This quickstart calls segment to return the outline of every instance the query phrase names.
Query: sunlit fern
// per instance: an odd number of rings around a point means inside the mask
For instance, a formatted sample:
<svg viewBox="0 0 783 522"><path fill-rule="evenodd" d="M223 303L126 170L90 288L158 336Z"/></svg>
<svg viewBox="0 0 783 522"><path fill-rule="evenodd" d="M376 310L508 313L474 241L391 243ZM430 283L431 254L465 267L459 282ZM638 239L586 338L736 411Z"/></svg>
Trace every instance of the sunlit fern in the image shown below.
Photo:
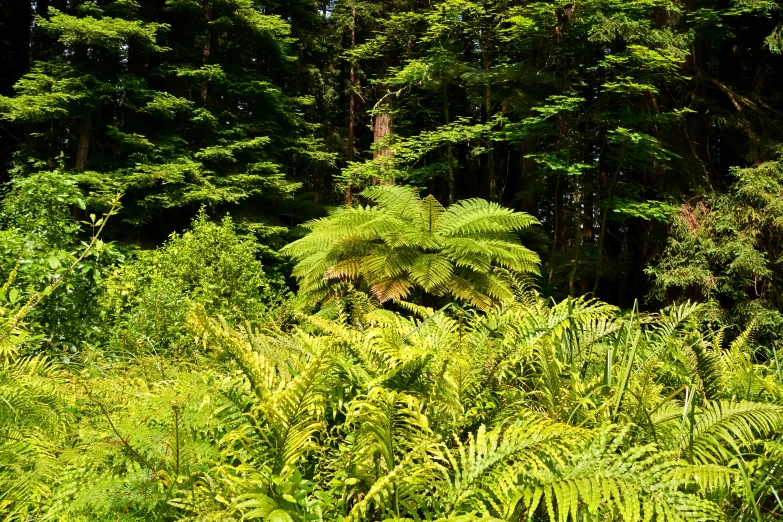
<svg viewBox="0 0 783 522"><path fill-rule="evenodd" d="M539 256L520 244L515 232L534 224L536 220L527 214L514 212L497 204L478 199L466 200L444 209L432 195L422 199L413 188L400 186L380 186L367 189L361 194L377 202L375 206L340 209L328 217L305 224L311 231L308 235L286 246L282 251L297 262L293 272L303 292L318 300L326 298L346 280L366 285L381 302L409 297L417 289L434 296L450 295L484 309L512 296L513 292L507 281L494 269L501 268L519 273L537 273Z"/></svg>

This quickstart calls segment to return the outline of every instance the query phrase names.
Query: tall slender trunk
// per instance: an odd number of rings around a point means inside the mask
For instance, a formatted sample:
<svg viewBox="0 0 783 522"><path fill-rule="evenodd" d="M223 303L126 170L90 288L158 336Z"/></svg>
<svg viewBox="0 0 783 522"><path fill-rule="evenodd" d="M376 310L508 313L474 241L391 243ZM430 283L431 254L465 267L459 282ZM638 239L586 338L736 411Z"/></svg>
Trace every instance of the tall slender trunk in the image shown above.
<svg viewBox="0 0 783 522"><path fill-rule="evenodd" d="M349 77L350 85L348 135L346 157L348 162L354 161L355 157L355 127L356 111L358 91L361 87L355 60L352 58L350 64ZM356 20L356 10L355 7L352 11L351 40L351 48L355 48L356 40L355 28ZM349 184L344 193L345 204L349 206L352 202L352 188Z"/></svg>
<svg viewBox="0 0 783 522"><path fill-rule="evenodd" d="M535 144L532 138L528 137L520 143L520 162L519 166L520 172L520 189L521 194L519 206L520 211L525 212L532 215L536 215L536 204L530 189L531 181L531 174L535 168L535 161L527 156L535 151Z"/></svg>
<svg viewBox="0 0 783 522"><path fill-rule="evenodd" d="M592 243L595 235L594 230L595 211L594 210L594 197L593 190L590 183L583 183L582 200L583 204L582 225L582 237L586 243Z"/></svg>
<svg viewBox="0 0 783 522"><path fill-rule="evenodd" d="M548 281L553 281L555 266L555 262L556 252L562 248L564 243L564 214L562 201L561 178L558 175L555 188L555 200L554 221L553 242L550 259L550 267Z"/></svg>
<svg viewBox="0 0 783 522"><path fill-rule="evenodd" d="M583 245L593 245L595 236L595 218L594 199L595 197L592 183L586 182L583 185L582 200L583 204L582 223L582 237ZM580 282L580 290L583 295L590 291L590 282L587 277L583 277Z"/></svg>
<svg viewBox="0 0 783 522"><path fill-rule="evenodd" d="M392 117L390 105L385 101L380 104L378 112L374 115L374 140L375 148L373 154L373 158L383 169L383 158L391 157L392 153L385 142L388 140L392 133ZM381 180L379 177L373 177L373 185L384 184L394 184L394 178Z"/></svg>
<svg viewBox="0 0 783 522"><path fill-rule="evenodd" d="M562 176L558 175L558 180L556 184L555 205L555 240L554 244L556 250L563 250L565 247L565 224L564 193Z"/></svg>
<svg viewBox="0 0 783 522"><path fill-rule="evenodd" d="M208 62L212 52L212 38L208 23L212 20L212 0L202 0L202 9L204 18L206 21L206 33L204 42L202 46L201 59L202 65L206 65ZM201 83L200 100L202 105L207 106L209 97L208 80L204 78Z"/></svg>
<svg viewBox="0 0 783 522"><path fill-rule="evenodd" d="M481 45L482 64L485 77L483 108L485 123L491 123L493 114L492 99L492 85L490 77L490 73L492 60L491 55L491 43L488 36ZM484 165L486 170L484 174L488 199L495 202L498 198L498 194L497 179L495 170L494 149L491 140L487 138L486 145L486 161Z"/></svg>
<svg viewBox="0 0 783 522"><path fill-rule="evenodd" d="M569 296L574 296L575 284L575 278L578 271L578 267L580 259L582 240L581 226L582 222L581 209L581 195L578 181L574 181L573 186L574 220L574 231L575 251L572 268L569 274Z"/></svg>
<svg viewBox="0 0 783 522"><path fill-rule="evenodd" d="M76 162L75 166L77 170L85 170L87 165L91 135L92 111L89 112L82 118L80 126L76 157Z"/></svg>
<svg viewBox="0 0 783 522"><path fill-rule="evenodd" d="M620 166L618 165L611 181L607 180L606 172L602 172L602 179L604 183L604 189L605 193L604 200L604 205L601 206L601 222L599 230L596 271L592 292L595 295L598 290L602 269L602 263L603 253L606 235L607 218L609 213L608 202L612 195L614 190L614 186L617 182L620 170Z"/></svg>
<svg viewBox="0 0 783 522"><path fill-rule="evenodd" d="M456 194L453 159L453 145L450 140L447 144L448 178L447 180L448 184L448 204L453 204L456 200ZM446 88L444 85L444 91L443 95L444 103L444 112L445 122L447 126L450 124L450 115L448 93Z"/></svg>

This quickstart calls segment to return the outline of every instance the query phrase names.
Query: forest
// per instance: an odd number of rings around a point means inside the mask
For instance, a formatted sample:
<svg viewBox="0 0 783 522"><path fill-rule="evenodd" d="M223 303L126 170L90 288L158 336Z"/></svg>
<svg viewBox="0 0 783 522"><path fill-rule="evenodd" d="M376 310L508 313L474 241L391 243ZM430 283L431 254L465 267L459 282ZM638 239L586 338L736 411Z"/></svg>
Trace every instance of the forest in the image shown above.
<svg viewBox="0 0 783 522"><path fill-rule="evenodd" d="M496 522L783 521L783 3L767 0L0 0L0 522L181 521Z"/></svg>

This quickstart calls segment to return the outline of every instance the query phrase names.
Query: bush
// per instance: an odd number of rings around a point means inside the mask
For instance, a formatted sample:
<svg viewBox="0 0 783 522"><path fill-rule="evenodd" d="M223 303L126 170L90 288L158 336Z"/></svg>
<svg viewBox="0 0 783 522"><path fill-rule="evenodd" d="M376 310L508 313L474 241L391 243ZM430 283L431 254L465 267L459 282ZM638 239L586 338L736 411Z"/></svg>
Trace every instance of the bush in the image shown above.
<svg viewBox="0 0 783 522"><path fill-rule="evenodd" d="M71 272L68 268L75 263L96 230L96 215L92 215L92 221L81 221L74 216L88 213L82 193L72 178L65 172L54 170L34 173L27 177L14 179L10 184L10 190L3 201L1 215L3 228L0 232L0 278L7 281L12 274L8 298L9 304L20 303L66 276L59 289L31 311L26 321L33 338L37 338L41 342L26 345L25 350L60 354L62 360L66 361L79 351L82 344L97 341L101 336L100 312L97 300L103 289L102 284L103 273L123 260L123 256L112 244L97 240L88 257L82 259Z"/></svg>
<svg viewBox="0 0 783 522"><path fill-rule="evenodd" d="M257 320L279 305L285 293L283 279L266 277L259 255L261 248L252 237L239 235L232 219L228 215L218 223L210 221L202 210L193 222L191 229L180 235L175 234L158 250L137 252L134 260L118 268L107 280L107 289L102 304L104 318L114 324L109 340L109 347L125 352L146 352L181 348L186 337L184 324L186 311L193 304L200 304L209 314L222 315L231 321Z"/></svg>

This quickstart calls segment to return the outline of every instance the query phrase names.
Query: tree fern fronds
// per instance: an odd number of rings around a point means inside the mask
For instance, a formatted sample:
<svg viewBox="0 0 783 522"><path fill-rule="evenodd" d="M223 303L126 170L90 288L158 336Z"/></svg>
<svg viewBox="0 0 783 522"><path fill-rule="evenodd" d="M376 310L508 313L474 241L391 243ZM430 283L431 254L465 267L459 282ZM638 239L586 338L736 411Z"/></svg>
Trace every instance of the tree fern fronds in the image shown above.
<svg viewBox="0 0 783 522"><path fill-rule="evenodd" d="M419 394L423 396L428 395L433 385L431 378L427 371L433 358L432 355L427 354L410 359L397 366L390 372L384 376L379 384L385 388L396 391Z"/></svg>
<svg viewBox="0 0 783 522"><path fill-rule="evenodd" d="M20 521L29 520L36 516L41 506L51 496L52 490L60 479L60 467L56 457L56 449L51 443L46 441L42 433L33 434L21 431L1 430L0 435L0 521Z"/></svg>
<svg viewBox="0 0 783 522"><path fill-rule="evenodd" d="M60 409L62 405L62 392L57 389L56 384L62 375L45 357L33 356L0 364L0 429L30 427L47 430L58 429L60 422Z"/></svg>
<svg viewBox="0 0 783 522"><path fill-rule="evenodd" d="M320 317L317 315L311 315L301 314L297 316L303 324L311 326L317 331L333 337L336 341L349 344L360 342L362 337L361 333L346 327L334 321Z"/></svg>
<svg viewBox="0 0 783 522"><path fill-rule="evenodd" d="M317 449L317 438L325 429L324 407L326 401L324 383L330 360L327 349L322 348L317 352L313 353L307 363L294 379L261 406L269 423L271 443L274 449L274 459L272 463L272 471L274 475L285 476L293 471L301 457L308 452Z"/></svg>
<svg viewBox="0 0 783 522"><path fill-rule="evenodd" d="M264 401L280 384L280 376L285 375L279 367L258 351L254 350L250 342L240 333L227 326L224 321L207 317L202 313L194 310L189 313L188 324L205 340L214 342L238 363L251 385L255 393Z"/></svg>
<svg viewBox="0 0 783 522"><path fill-rule="evenodd" d="M361 194L362 196L375 201L379 206L400 215L405 215L419 212L421 201L417 190L413 187L401 185L378 185L365 188Z"/></svg>
<svg viewBox="0 0 783 522"><path fill-rule="evenodd" d="M695 464L678 468L674 472L672 476L677 479L686 479L699 485L700 488L708 494L717 491L728 491L735 482L739 474L738 470L732 467L714 464Z"/></svg>
<svg viewBox="0 0 783 522"><path fill-rule="evenodd" d="M395 301L395 305L410 313L414 314L421 319L425 319L433 315L436 311L432 308L428 307L407 301L399 300Z"/></svg>
<svg viewBox="0 0 783 522"><path fill-rule="evenodd" d="M531 278L527 275L504 269L497 269L498 276L504 280L512 290L514 300L507 304L518 308L527 309L535 308L540 304L541 298Z"/></svg>
<svg viewBox="0 0 783 522"><path fill-rule="evenodd" d="M485 308L513 296L506 281L493 275L492 270L503 268L521 273L538 273L539 258L535 253L521 245L515 232L538 222L530 216L481 200L463 201L445 210L432 196L421 200L414 189L398 186L380 186L367 189L364 194L378 202L374 207L342 209L325 218L308 223L311 233L283 248L282 253L297 261L293 272L303 292L319 299L325 297L323 290L329 287L339 289L342 283L353 282L364 288L368 287L380 302L398 299L406 299L417 290L435 296L453 295Z"/></svg>
<svg viewBox="0 0 783 522"><path fill-rule="evenodd" d="M420 286L426 291L435 295L442 294L444 289L452 275L454 267L449 260L435 254L424 254L417 257L410 267L410 277L416 284Z"/></svg>
<svg viewBox="0 0 783 522"><path fill-rule="evenodd" d="M467 199L454 204L447 208L440 225L437 231L445 236L455 236L467 234L480 234L503 233L510 230L517 231L538 223L534 217L505 208L496 203L480 199Z"/></svg>
<svg viewBox="0 0 783 522"><path fill-rule="evenodd" d="M721 363L721 357L712 350L703 346L701 343L697 342L685 347L685 353L689 355L690 364L694 374L695 379L699 384L705 396L708 400L715 400L725 392L724 369Z"/></svg>
<svg viewBox="0 0 783 522"><path fill-rule="evenodd" d="M411 293L414 286L407 276L401 274L393 278L386 278L376 281L371 288L372 294L382 303L387 301L402 300L406 299Z"/></svg>
<svg viewBox="0 0 783 522"><path fill-rule="evenodd" d="M705 309L706 305L689 301L681 304L669 306L659 313L656 319L654 332L660 337L665 339L674 337L683 328L693 326L697 316Z"/></svg>
<svg viewBox="0 0 783 522"><path fill-rule="evenodd" d="M440 465L432 459L427 450L435 451L430 442L425 442L422 446L412 449L407 456L393 468L377 479L363 498L353 506L344 522L369 522L381 519L387 519L383 515L399 518L411 510L415 512L429 497L432 490L433 481L440 473ZM434 502L438 499L430 499Z"/></svg>
<svg viewBox="0 0 783 522"><path fill-rule="evenodd" d="M745 352L749 350L752 339L758 327L758 320L754 317L747 326L732 342L730 346L730 350L733 351Z"/></svg>

